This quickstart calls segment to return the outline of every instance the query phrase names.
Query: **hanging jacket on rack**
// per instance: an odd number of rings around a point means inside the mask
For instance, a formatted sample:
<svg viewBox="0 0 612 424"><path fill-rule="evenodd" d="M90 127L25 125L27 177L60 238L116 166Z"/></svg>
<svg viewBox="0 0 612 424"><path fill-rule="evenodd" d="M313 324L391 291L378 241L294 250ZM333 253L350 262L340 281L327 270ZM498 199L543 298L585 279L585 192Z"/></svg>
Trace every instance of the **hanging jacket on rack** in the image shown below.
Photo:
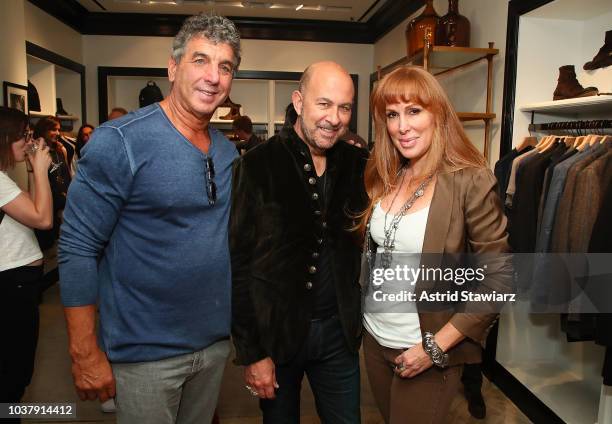
<svg viewBox="0 0 612 424"><path fill-rule="evenodd" d="M581 260L579 256L572 256L571 264L564 262L559 255L546 255L551 252L566 253L583 253L587 251L593 227L602 199L602 187L606 180L605 173L610 156L610 144L598 144L587 147L580 152L572 153L572 149L551 162L547 171L552 173L549 189L544 188L540 207L542 211L541 223L538 227L535 252L542 254L536 257L531 285L532 305L536 305L542 311L542 306L551 305L564 305L567 312L561 316L561 326L569 341L594 340L594 321L592 315L580 313L588 309L589 301L584 295L584 287L579 276L588 274L588 262Z"/></svg>
<svg viewBox="0 0 612 424"><path fill-rule="evenodd" d="M505 202L506 192L510 179L513 161L519 156L533 149L533 146L528 146L519 152L517 149L513 149L507 154L497 161L494 167L494 174L498 181L498 193L503 204Z"/></svg>
<svg viewBox="0 0 612 424"><path fill-rule="evenodd" d="M604 181L607 185L603 192L603 201L594 225L588 251L591 253L612 253L612 226L609 221L612 214L612 163L608 162L607 167L604 171ZM606 346L606 351L602 371L603 383L608 386L612 386L612 313L598 314L595 318L595 342L600 345ZM604 287L612 281L612 275L600 275L596 277L592 277L590 283L595 285L600 284ZM607 305L611 304L612 300L609 295L610 291L606 291L605 296L601 298Z"/></svg>
<svg viewBox="0 0 612 424"><path fill-rule="evenodd" d="M581 195L581 193L577 193L575 187L576 181L581 172L590 164L605 153L609 147L603 144L598 144L594 146L586 149L575 156L568 170L563 191L556 213L554 221L554 229L552 241L552 250L556 252L561 252L580 251L578 246L572 246L570 239L572 233L582 231L575 228L576 220L583 219L575 215L572 222L572 216L574 205L576 195ZM582 196L580 200L585 199Z"/></svg>
<svg viewBox="0 0 612 424"><path fill-rule="evenodd" d="M535 252L537 225L537 213L542 190L545 171L551 160L555 156L563 154L567 148L563 145L558 143L558 145L544 152L534 154L525 159L517 169L516 183L517 189L512 202L512 211L510 215L510 220L521 225L512 225L513 230L510 234L510 240L515 252Z"/></svg>

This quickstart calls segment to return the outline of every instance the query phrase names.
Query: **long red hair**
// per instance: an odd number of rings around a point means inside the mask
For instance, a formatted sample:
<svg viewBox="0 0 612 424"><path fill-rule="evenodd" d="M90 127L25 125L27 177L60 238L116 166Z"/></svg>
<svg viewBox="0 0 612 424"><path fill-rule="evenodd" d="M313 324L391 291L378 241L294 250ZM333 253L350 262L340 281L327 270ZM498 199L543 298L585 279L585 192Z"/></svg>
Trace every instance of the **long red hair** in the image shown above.
<svg viewBox="0 0 612 424"><path fill-rule="evenodd" d="M434 128L431 145L423 160L424 165L422 175L414 175L412 180L418 180L437 173L443 168L451 171L469 167L486 167L486 162L483 156L471 142L465 133L461 123L445 92L435 77L420 67L412 66L401 66L384 77L373 91L370 99L375 131L375 142L369 159L366 165L364 181L369 200L368 206L359 217L359 222L356 229L363 237L374 206L381 198L393 191L397 183L398 173L406 161L393 144L387 131L386 118L387 105L400 102L413 102L428 110L434 117Z"/></svg>

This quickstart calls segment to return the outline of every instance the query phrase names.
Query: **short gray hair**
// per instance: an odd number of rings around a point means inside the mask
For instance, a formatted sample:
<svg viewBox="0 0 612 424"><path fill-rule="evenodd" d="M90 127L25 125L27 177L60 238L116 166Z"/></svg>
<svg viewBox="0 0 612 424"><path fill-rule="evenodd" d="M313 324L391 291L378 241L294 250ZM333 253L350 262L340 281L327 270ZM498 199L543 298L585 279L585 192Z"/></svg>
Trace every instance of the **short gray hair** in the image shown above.
<svg viewBox="0 0 612 424"><path fill-rule="evenodd" d="M229 44L233 51L235 62L234 64L237 69L241 60L240 35L236 27L232 21L222 16L200 13L201 14L191 16L186 19L178 33L173 40L172 51L172 57L178 64L185 52L185 48L190 39L194 37L204 37L214 43L225 43Z"/></svg>

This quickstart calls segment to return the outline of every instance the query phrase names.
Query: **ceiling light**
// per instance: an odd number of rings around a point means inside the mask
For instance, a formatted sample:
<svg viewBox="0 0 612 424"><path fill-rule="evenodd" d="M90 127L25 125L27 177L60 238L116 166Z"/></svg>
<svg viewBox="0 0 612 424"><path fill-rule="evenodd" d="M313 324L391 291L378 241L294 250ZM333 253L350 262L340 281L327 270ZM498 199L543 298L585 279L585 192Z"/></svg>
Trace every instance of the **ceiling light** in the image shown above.
<svg viewBox="0 0 612 424"><path fill-rule="evenodd" d="M297 11L298 11L304 7L304 6L305 5L301 4L299 5L294 9Z"/></svg>
<svg viewBox="0 0 612 424"><path fill-rule="evenodd" d="M275 9L295 9L295 6L293 5L281 3L275 3L271 5L270 8Z"/></svg>
<svg viewBox="0 0 612 424"><path fill-rule="evenodd" d="M144 4L151 4L149 5L158 4L172 4L176 5L178 1L179 0L141 0L141 3Z"/></svg>
<svg viewBox="0 0 612 424"><path fill-rule="evenodd" d="M266 2L250 1L246 0L241 2L242 6L242 7L259 8L270 8L273 6L271 2Z"/></svg>
<svg viewBox="0 0 612 424"><path fill-rule="evenodd" d="M348 12L352 11L352 7L348 6L322 6L325 7L319 10L333 12Z"/></svg>

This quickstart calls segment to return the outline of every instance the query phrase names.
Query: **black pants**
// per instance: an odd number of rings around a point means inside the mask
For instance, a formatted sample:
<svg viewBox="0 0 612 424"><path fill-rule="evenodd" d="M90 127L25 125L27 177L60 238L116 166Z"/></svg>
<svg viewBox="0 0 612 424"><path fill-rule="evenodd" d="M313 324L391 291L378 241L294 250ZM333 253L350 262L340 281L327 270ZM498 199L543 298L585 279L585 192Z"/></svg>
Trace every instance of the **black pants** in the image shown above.
<svg viewBox="0 0 612 424"><path fill-rule="evenodd" d="M0 402L15 403L19 402L31 380L38 337L39 323L39 312L38 308L39 292L39 281L43 272L43 266L24 266L0 272L0 332L2 339L2 347L0 351Z"/></svg>
<svg viewBox="0 0 612 424"><path fill-rule="evenodd" d="M483 380L481 368L481 363L476 363L474 364L465 364L463 370L461 380L464 386L465 394L477 394L481 392L481 389Z"/></svg>
<svg viewBox="0 0 612 424"><path fill-rule="evenodd" d="M360 413L360 375L358 354L347 349L340 320L337 316L331 318L311 321L308 335L303 346L293 360L286 364L276 365L276 378L279 385L274 400L260 400L260 408L263 413L263 424L295 424L300 422L300 394L303 375L307 375L315 399L317 412L322 422L328 424L357 424L361 422Z"/></svg>

